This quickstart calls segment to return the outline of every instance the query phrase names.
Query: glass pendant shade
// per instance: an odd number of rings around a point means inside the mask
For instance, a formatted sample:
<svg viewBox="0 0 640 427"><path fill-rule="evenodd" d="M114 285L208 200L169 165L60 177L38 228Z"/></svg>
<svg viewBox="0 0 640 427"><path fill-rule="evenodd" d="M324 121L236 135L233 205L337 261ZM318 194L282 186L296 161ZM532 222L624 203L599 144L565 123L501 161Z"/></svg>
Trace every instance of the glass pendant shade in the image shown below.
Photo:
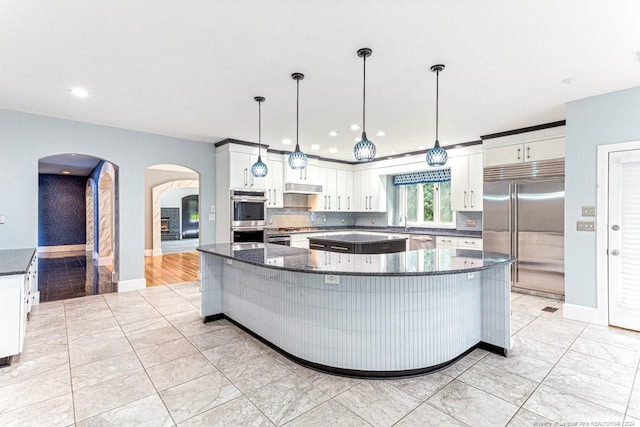
<svg viewBox="0 0 640 427"><path fill-rule="evenodd" d="M302 169L306 168L307 162L307 155L301 151L298 145L296 145L295 150L289 155L288 159L288 163L291 168L295 170Z"/></svg>
<svg viewBox="0 0 640 427"><path fill-rule="evenodd" d="M444 148L440 147L438 139L436 141L434 147L428 150L426 155L426 159L427 163L431 166L443 166L447 162L448 158L448 154Z"/></svg>
<svg viewBox="0 0 640 427"><path fill-rule="evenodd" d="M353 154L355 158L358 162L367 162L371 161L375 158L376 152L376 148L374 144L367 138L366 133L363 132L361 140L357 143L355 145L353 149Z"/></svg>
<svg viewBox="0 0 640 427"><path fill-rule="evenodd" d="M267 165L263 162L260 155L259 154L258 160L253 164L251 168L251 172L254 177L261 178L265 177L268 173L268 169Z"/></svg>

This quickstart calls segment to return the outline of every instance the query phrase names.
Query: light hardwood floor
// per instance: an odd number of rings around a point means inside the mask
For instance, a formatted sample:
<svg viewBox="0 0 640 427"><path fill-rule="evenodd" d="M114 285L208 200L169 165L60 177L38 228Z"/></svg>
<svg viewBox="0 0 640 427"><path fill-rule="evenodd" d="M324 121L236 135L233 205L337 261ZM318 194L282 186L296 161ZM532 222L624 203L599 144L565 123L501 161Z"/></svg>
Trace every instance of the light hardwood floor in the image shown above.
<svg viewBox="0 0 640 427"><path fill-rule="evenodd" d="M145 257L145 275L147 282L147 287L160 286L184 282L197 281L199 269L199 255L196 251L192 252L167 254L160 256L151 256Z"/></svg>

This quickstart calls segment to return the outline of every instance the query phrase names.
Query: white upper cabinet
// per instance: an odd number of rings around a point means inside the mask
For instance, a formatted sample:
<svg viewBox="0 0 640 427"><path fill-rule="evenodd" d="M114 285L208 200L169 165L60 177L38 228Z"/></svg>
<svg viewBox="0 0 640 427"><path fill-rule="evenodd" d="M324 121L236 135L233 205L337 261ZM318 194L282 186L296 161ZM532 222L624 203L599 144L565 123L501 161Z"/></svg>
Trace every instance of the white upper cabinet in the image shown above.
<svg viewBox="0 0 640 427"><path fill-rule="evenodd" d="M335 210L347 212L353 210L353 172L339 169L336 172L336 197Z"/></svg>
<svg viewBox="0 0 640 427"><path fill-rule="evenodd" d="M457 211L482 211L483 207L483 156L481 153L450 158L451 174L451 200L452 210Z"/></svg>
<svg viewBox="0 0 640 427"><path fill-rule="evenodd" d="M257 178L252 175L251 170L252 165L256 162L258 157L257 154L250 154L245 152L229 151L229 158L230 186L233 189L260 190L266 189L266 178ZM263 161L265 161L265 156L263 156Z"/></svg>
<svg viewBox="0 0 640 427"><path fill-rule="evenodd" d="M368 212L366 211L386 212L386 186L382 179L383 178L376 169L368 169L354 172L353 179L354 207L353 211Z"/></svg>
<svg viewBox="0 0 640 427"><path fill-rule="evenodd" d="M322 184L318 165L317 160L313 159L309 159L307 164L304 169L292 169L285 161L285 183L291 183L317 184L321 185Z"/></svg>
<svg viewBox="0 0 640 427"><path fill-rule="evenodd" d="M484 153L484 166L489 167L535 161L565 158L565 137L555 137L546 139L521 143L491 147L489 142L484 143L486 147Z"/></svg>
<svg viewBox="0 0 640 427"><path fill-rule="evenodd" d="M267 162L269 169L266 179L266 184L267 208L283 208L284 172L284 162L280 159L271 159Z"/></svg>

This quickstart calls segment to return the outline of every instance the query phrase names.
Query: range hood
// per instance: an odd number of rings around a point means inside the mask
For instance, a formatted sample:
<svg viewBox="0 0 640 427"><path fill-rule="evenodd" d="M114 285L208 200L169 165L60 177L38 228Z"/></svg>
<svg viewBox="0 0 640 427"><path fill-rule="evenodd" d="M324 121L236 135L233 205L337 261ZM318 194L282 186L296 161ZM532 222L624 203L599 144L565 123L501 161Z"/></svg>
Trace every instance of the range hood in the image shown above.
<svg viewBox="0 0 640 427"><path fill-rule="evenodd" d="M299 183L284 183L284 193L287 194L320 194L324 191L322 185L307 184Z"/></svg>

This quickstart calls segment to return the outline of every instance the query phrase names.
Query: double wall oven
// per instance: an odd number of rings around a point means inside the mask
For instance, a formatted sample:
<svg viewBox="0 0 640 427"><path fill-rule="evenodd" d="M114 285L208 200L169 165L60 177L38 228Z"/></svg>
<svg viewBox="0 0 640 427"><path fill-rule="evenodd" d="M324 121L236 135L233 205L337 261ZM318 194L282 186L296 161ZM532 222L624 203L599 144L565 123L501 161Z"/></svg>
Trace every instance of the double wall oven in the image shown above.
<svg viewBox="0 0 640 427"><path fill-rule="evenodd" d="M264 192L254 191L231 190L231 241L234 243L257 242L263 243L265 241L264 234L266 211L266 197Z"/></svg>

